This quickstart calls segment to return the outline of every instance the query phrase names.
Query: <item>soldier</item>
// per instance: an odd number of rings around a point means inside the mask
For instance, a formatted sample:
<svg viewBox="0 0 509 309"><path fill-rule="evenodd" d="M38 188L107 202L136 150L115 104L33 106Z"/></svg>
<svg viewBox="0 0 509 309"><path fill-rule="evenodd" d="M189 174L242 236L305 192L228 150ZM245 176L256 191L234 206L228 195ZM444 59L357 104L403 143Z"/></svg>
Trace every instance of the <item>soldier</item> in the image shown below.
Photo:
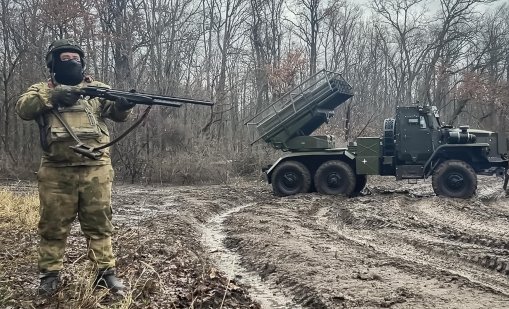
<svg viewBox="0 0 509 309"><path fill-rule="evenodd" d="M71 40L54 41L47 50L46 61L51 77L48 81L32 85L17 101L16 112L23 120L35 120L39 126L43 154L40 167L37 174L40 203L40 220L38 226L38 232L40 236L38 265L40 277L39 295L51 296L57 289L59 282L59 273L63 267L63 259L66 242L72 222L78 217L82 231L87 241L87 256L94 264L97 270L96 286L110 289L114 293L122 294L125 287L115 274L115 260L112 250L111 238L112 228L111 189L113 174L108 148L97 161L77 154L70 147L76 144L73 134L82 142L91 147L98 147L109 142L109 134L104 118L109 118L115 121L126 121L133 104L123 98L113 101L97 98L81 97L70 92L68 86L108 86L85 76L85 52ZM66 128L65 121L70 128Z"/></svg>

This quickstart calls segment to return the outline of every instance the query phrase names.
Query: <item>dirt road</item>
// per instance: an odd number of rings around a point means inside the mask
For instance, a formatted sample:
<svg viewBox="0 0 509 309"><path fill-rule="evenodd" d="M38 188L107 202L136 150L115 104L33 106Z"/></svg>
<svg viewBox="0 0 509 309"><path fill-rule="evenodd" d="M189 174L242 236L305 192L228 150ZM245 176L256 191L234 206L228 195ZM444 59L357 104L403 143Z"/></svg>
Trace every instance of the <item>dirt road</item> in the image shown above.
<svg viewBox="0 0 509 309"><path fill-rule="evenodd" d="M281 198L273 196L270 187L263 182L243 181L228 185L178 187L115 185L113 193L114 222L116 229L114 240L119 274L130 288L132 301L128 308L450 308L509 308L509 201L501 187L501 181L494 178L481 178L477 196L467 201L436 197L428 181L412 185L381 178L369 179L367 193L354 198L308 194ZM34 294L37 285L35 261L8 263L3 266L9 276L4 282L11 293L11 308L77 308L85 301L75 292L81 276L76 269L86 265L82 239L77 224L72 229L65 261L64 290L54 299L40 301ZM12 238L12 233L2 234L3 250L12 257L14 253L33 256L37 239L35 231Z"/></svg>
<svg viewBox="0 0 509 309"><path fill-rule="evenodd" d="M502 191L500 180L489 178L481 178L477 196L467 201L435 197L429 182L409 184L378 178L369 180L367 194L353 198L309 194L282 198L274 197L266 184L253 182L224 186L161 188L133 188L117 186L115 193L117 220L133 220L150 221L159 226L165 224L156 218L167 218L167 224L182 227L173 231L175 239L184 242L192 242L197 250L203 253L214 267L239 284L245 284L252 300L268 308L509 308L509 200Z"/></svg>

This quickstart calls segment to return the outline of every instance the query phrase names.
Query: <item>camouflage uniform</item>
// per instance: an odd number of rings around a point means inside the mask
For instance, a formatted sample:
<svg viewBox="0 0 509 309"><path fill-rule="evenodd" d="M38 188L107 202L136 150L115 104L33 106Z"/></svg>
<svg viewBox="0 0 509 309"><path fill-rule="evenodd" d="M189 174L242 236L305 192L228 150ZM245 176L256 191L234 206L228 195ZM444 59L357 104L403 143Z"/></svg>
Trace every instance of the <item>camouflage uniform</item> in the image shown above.
<svg viewBox="0 0 509 309"><path fill-rule="evenodd" d="M94 262L98 269L107 269L115 266L115 259L112 252L111 237L112 229L111 188L113 173L109 153L106 148L101 159L94 160L78 155L68 147L76 144L65 128L50 110L54 108L49 95L50 89L47 83L39 83L32 86L21 96L16 105L16 111L23 120L35 120L41 123L46 142L40 168L37 174L40 200L40 218L38 229L40 237L38 266L41 273L59 271L63 266L64 251L71 224L77 215L88 246L88 257ZM59 112L82 142L94 148L109 142L109 134L104 119L109 118L115 121L125 121L131 111L118 108L115 102L97 98L81 97L73 107L58 107ZM99 82L83 82L80 86L108 86Z"/></svg>

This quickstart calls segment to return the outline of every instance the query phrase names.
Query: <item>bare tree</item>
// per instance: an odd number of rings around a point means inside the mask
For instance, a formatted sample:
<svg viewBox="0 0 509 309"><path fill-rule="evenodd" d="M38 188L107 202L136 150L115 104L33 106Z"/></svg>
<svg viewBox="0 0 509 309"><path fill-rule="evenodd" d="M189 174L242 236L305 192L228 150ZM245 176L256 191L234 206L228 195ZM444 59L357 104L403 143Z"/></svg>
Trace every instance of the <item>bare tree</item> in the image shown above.
<svg viewBox="0 0 509 309"><path fill-rule="evenodd" d="M506 75L507 65L506 61L509 38L509 30L507 26L507 8L502 7L491 15L485 15L477 20L478 28L472 35L468 43L467 56L470 60L467 67L463 70L458 72L461 78L458 82L455 91L456 96L454 112L451 117L451 122L457 121L462 113L469 115L464 119L478 122L478 125L487 128L504 128L507 121L507 109L505 105L507 98L507 80Z"/></svg>
<svg viewBox="0 0 509 309"><path fill-rule="evenodd" d="M403 103L413 102L414 98L414 82L424 66L426 57L430 51L431 47L425 25L430 21L426 18L424 8L421 6L424 0L373 0L373 7L375 12L379 14L381 21L394 31L386 42L387 52L395 51L392 55L392 65L394 77L399 85L398 89L400 89L396 95L397 101Z"/></svg>
<svg viewBox="0 0 509 309"><path fill-rule="evenodd" d="M281 40L283 35L280 21L282 17L283 9L283 1L257 0L251 0L251 7L250 36L254 62L256 98L255 111L259 111L270 101L269 90L268 71L271 69L276 69L281 57Z"/></svg>
<svg viewBox="0 0 509 309"><path fill-rule="evenodd" d="M240 39L241 32L245 23L248 4L246 0L211 0L209 7L217 9L214 20L211 24L212 28L216 37L216 41L218 53L218 59L217 82L215 88L215 92L216 104L208 122L201 131L208 132L213 124L219 124L216 137L220 137L224 128L222 122L226 112L232 108L230 103L227 99L226 77L229 58L229 53L233 52L235 45Z"/></svg>
<svg viewBox="0 0 509 309"><path fill-rule="evenodd" d="M292 32L304 43L309 55L309 75L313 75L317 72L319 40L320 29L327 14L332 11L324 8L324 0L295 0L291 3L295 6L288 5L288 10L295 16L295 20L291 17L286 19L292 26L295 30Z"/></svg>
<svg viewBox="0 0 509 309"><path fill-rule="evenodd" d="M425 71L424 79L422 84L423 94L419 97L429 103L441 107L445 104L446 97L445 96L447 91L443 88L450 84L447 78L449 67L456 62L451 52L459 52L458 46L464 44L475 31L476 24L474 18L476 13L475 8L478 3L490 3L495 1L489 0L440 0L440 10L437 16L437 22L435 27L432 23L431 28L433 35L431 43L430 59ZM430 97L434 88L432 84L432 75L436 72L438 76L436 87L438 87L434 98ZM438 67L439 60L442 64Z"/></svg>

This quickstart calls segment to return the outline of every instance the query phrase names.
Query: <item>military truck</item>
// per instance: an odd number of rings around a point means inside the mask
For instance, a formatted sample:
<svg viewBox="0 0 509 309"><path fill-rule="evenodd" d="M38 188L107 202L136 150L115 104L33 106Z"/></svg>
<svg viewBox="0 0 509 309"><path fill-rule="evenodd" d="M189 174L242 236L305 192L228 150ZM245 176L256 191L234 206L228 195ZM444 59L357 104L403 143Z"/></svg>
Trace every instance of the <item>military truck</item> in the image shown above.
<svg viewBox="0 0 509 309"><path fill-rule="evenodd" d="M322 70L306 80L245 122L249 129L252 144L261 140L286 153L273 164L263 169L275 195L284 196L316 191L325 194L356 195L366 187L367 175L395 176L396 180L414 181L431 177L433 190L437 195L456 198L469 198L475 194L477 187L477 175L497 175L505 178L503 188L507 189L508 169L507 139L501 134L489 131L471 129L467 126L456 127L441 125L437 109L432 106L397 106L395 118L384 119L382 136L357 138L345 148L336 148L334 136L329 135L313 136L311 134L334 115L334 109L354 96L353 89L339 73Z"/></svg>

